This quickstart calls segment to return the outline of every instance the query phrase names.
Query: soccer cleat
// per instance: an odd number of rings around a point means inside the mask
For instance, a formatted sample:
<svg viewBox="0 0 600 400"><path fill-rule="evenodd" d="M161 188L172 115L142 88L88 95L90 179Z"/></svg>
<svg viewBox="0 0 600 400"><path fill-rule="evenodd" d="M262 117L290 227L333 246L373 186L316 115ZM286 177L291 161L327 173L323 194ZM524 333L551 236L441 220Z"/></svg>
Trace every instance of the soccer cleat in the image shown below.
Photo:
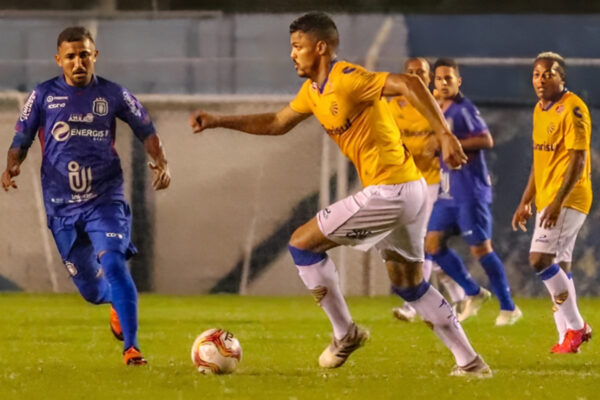
<svg viewBox="0 0 600 400"><path fill-rule="evenodd" d="M416 310L411 306L407 303L405 303L402 307L394 308L393 310L393 314L398 320L408 322L412 322L414 321L417 314Z"/></svg>
<svg viewBox="0 0 600 400"><path fill-rule="evenodd" d="M111 332L112 332L116 339L122 341L124 340L122 329L120 323L117 312L116 311L112 305L111 304L110 315L110 320L109 318Z"/></svg>
<svg viewBox="0 0 600 400"><path fill-rule="evenodd" d="M472 316L476 315L481 307L486 301L490 299L491 293L485 288L481 287L480 291L477 295L471 296L467 296L464 302L463 310L458 316L458 321L461 322Z"/></svg>
<svg viewBox="0 0 600 400"><path fill-rule="evenodd" d="M477 378L477 379L490 378L493 376L493 372L487 364L481 357L480 355L477 355L475 359L464 366L455 365L451 371L450 376L458 377Z"/></svg>
<svg viewBox="0 0 600 400"><path fill-rule="evenodd" d="M515 306L515 309L511 311L509 310L501 310L495 321L495 326L503 326L512 325L522 318L522 313L518 306Z"/></svg>
<svg viewBox="0 0 600 400"><path fill-rule="evenodd" d="M131 346L131 347L123 352L123 359L125 364L128 365L143 365L147 364L147 362L143 357L140 351L135 346Z"/></svg>
<svg viewBox="0 0 600 400"><path fill-rule="evenodd" d="M555 344L551 349L551 353L560 354L577 353L580 351L579 348L583 343L589 341L592 336L592 328L586 323L584 323L584 327L580 330L576 330L568 329L565 335L563 342Z"/></svg>
<svg viewBox="0 0 600 400"><path fill-rule="evenodd" d="M348 332L342 339L338 340L334 337L331 343L322 353L319 358L319 365L324 368L336 368L342 366L351 354L353 352L363 345L369 339L369 331L359 327L353 323Z"/></svg>

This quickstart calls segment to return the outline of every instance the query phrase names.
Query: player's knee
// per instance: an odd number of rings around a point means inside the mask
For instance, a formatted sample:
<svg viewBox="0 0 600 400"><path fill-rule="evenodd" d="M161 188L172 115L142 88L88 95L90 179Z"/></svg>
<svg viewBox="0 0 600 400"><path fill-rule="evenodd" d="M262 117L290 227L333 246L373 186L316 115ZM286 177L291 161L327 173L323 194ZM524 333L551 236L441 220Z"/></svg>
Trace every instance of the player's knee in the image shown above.
<svg viewBox="0 0 600 400"><path fill-rule="evenodd" d="M107 278L110 282L114 278L128 273L126 262L126 258L125 254L120 252L114 251L108 251L103 253L100 259L100 262L103 267Z"/></svg>
<svg viewBox="0 0 600 400"><path fill-rule="evenodd" d="M537 253L529 253L529 262L531 266L538 272L542 271L552 265L553 260L553 256L545 254Z"/></svg>
<svg viewBox="0 0 600 400"><path fill-rule="evenodd" d="M486 241L477 245L470 246L470 250L472 255L476 258L479 259L485 256L493 251L493 250L490 239Z"/></svg>
<svg viewBox="0 0 600 400"><path fill-rule="evenodd" d="M440 238L439 235L435 234L430 234L428 233L425 238L425 252L429 254L434 255L439 253L444 250L445 247Z"/></svg>
<svg viewBox="0 0 600 400"><path fill-rule="evenodd" d="M389 278L391 282L395 287L404 288L411 288L416 287L423 281L422 268L422 263L418 262L410 262L406 260L399 262L393 259L387 258L386 263Z"/></svg>

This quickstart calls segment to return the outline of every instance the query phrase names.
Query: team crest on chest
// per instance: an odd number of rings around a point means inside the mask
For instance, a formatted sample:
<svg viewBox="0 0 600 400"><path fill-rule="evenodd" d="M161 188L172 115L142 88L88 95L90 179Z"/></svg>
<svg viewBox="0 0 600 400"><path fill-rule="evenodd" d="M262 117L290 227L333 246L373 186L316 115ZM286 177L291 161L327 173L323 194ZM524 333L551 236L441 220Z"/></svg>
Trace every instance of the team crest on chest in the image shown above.
<svg viewBox="0 0 600 400"><path fill-rule="evenodd" d="M333 101L330 106L330 111L333 116L337 115L339 111L339 107L336 101Z"/></svg>
<svg viewBox="0 0 600 400"><path fill-rule="evenodd" d="M559 114L563 112L565 108L563 104L559 104L556 108L556 113Z"/></svg>
<svg viewBox="0 0 600 400"><path fill-rule="evenodd" d="M106 99L101 97L97 97L93 102L93 114L97 115L98 116L104 116L108 114L108 103Z"/></svg>

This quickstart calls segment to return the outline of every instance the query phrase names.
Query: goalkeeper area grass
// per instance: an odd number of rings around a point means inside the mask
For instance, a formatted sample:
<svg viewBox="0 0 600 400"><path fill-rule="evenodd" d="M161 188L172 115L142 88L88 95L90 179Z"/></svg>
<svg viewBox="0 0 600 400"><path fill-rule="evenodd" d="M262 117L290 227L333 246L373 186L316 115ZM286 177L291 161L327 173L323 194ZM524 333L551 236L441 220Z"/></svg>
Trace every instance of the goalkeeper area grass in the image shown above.
<svg viewBox="0 0 600 400"><path fill-rule="evenodd" d="M325 370L318 367L317 358L331 339L331 329L324 313L310 297L261 297L217 296L184 297L140 295L140 346L149 364L142 367L124 366L122 360L122 344L114 339L109 329L109 305L89 306L77 295L39 295L6 293L0 295L0 399L288 399L448 399L594 399L599 397L600 367L597 338L583 345L581 354L553 355L548 352L557 339L549 299L516 299L525 316L512 327L493 327L499 306L493 301L487 302L477 316L464 322L463 326L473 345L494 370L494 378L482 380L470 380L448 376L454 363L451 354L421 321L409 324L394 319L390 310L402 302L396 297L348 298L355 322L370 329L372 338L339 369ZM196 336L212 327L227 329L239 339L243 348L242 362L231 376L206 376L196 372L190 358L190 348ZM591 326L600 328L600 298L580 298L580 311Z"/></svg>

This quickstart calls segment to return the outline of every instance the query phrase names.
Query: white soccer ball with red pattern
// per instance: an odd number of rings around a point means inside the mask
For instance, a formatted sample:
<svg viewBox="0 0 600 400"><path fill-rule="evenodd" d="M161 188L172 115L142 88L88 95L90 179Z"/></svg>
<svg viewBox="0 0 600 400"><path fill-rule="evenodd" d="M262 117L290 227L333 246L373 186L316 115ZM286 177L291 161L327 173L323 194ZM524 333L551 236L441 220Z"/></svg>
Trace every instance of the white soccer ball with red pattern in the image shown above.
<svg viewBox="0 0 600 400"><path fill-rule="evenodd" d="M235 370L242 356L242 349L238 340L230 332L220 329L213 328L204 332L197 337L194 342L191 351L191 358L200 373L207 374L229 374Z"/></svg>

